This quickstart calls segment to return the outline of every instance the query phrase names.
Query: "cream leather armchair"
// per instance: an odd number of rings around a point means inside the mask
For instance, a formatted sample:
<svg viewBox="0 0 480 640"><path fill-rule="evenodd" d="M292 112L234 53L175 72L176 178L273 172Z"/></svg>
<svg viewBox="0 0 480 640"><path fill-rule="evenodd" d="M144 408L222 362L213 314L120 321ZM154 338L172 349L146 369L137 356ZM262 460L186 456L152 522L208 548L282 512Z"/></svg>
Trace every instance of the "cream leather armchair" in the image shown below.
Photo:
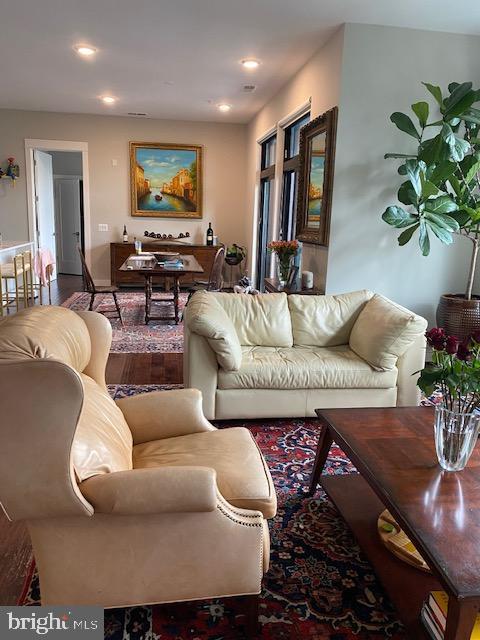
<svg viewBox="0 0 480 640"><path fill-rule="evenodd" d="M197 292L191 299L185 311L184 386L202 390L204 415L210 419L235 419L315 416L315 409L327 407L386 407L418 404L420 397L415 373L422 369L425 358L425 319L380 295L365 290L345 294L318 296L275 294L246 295L229 293Z"/></svg>
<svg viewBox="0 0 480 640"><path fill-rule="evenodd" d="M237 595L257 596L269 561L269 537L266 519L275 516L276 496L266 463L248 430L241 428L217 430L203 416L200 392L192 389L144 394L112 402L105 385L105 366L111 339L110 323L103 316L90 312L75 312L59 307L33 307L0 322L0 386L1 410L0 449L0 500L9 519L27 521L39 573L42 603L52 605L71 604L109 607L190 600Z"/></svg>

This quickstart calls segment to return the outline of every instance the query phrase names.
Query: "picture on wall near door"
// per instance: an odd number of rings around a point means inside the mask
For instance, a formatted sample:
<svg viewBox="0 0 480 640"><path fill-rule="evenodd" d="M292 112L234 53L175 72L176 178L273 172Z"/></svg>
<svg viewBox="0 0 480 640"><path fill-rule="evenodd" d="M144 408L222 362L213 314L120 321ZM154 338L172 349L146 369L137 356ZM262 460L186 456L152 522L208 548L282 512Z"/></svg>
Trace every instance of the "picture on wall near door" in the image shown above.
<svg viewBox="0 0 480 640"><path fill-rule="evenodd" d="M130 142L131 215L139 217L179 218L202 218L202 147L197 145L177 145L171 144Z"/></svg>

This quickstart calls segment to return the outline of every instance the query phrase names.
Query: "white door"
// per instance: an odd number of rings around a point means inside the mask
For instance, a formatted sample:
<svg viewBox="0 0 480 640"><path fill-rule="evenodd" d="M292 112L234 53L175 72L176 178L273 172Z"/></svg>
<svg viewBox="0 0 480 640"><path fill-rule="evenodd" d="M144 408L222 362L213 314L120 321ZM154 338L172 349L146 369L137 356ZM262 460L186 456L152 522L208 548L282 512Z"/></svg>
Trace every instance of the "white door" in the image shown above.
<svg viewBox="0 0 480 640"><path fill-rule="evenodd" d="M34 149L34 176L36 203L37 246L40 249L44 248L49 249L56 264L55 218L54 205L54 192L52 162L52 157L47 153ZM56 277L56 268L51 276L53 281Z"/></svg>
<svg viewBox="0 0 480 640"><path fill-rule="evenodd" d="M81 241L81 216L80 193L80 178L55 178L55 202L57 253L57 265L59 273L78 275L82 275L82 268L79 253L77 248Z"/></svg>

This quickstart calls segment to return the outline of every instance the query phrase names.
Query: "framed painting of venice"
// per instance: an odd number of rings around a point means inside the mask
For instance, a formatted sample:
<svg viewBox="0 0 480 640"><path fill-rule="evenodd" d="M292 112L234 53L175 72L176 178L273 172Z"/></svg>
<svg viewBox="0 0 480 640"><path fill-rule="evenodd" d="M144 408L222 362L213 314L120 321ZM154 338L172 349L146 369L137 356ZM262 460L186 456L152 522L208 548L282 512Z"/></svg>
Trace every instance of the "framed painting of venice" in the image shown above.
<svg viewBox="0 0 480 640"><path fill-rule="evenodd" d="M202 146L171 144L130 142L131 215L139 217L182 218L202 218Z"/></svg>

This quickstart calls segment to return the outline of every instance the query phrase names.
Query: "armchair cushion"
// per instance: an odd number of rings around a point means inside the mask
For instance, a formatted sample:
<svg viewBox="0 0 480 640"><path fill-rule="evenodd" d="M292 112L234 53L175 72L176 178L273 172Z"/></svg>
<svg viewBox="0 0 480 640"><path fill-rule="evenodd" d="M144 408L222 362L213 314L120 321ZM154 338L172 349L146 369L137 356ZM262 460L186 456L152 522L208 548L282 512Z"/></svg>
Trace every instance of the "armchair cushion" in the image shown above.
<svg viewBox="0 0 480 640"><path fill-rule="evenodd" d="M74 469L79 481L83 481L92 476L114 472L132 469L132 434L121 411L115 404L106 390L101 387L92 379L84 374L81 375L84 391L84 401L77 427L72 444L72 457Z"/></svg>
<svg viewBox="0 0 480 640"><path fill-rule="evenodd" d="M216 356L219 366L228 371L233 371L238 369L241 363L241 348L234 325L224 310L212 296L212 294L204 291L197 291L192 297L187 307L186 319L189 330L207 339Z"/></svg>
<svg viewBox="0 0 480 640"><path fill-rule="evenodd" d="M223 497L233 506L262 512L265 518L274 517L276 510L276 497L271 477L264 460L250 432L246 428L235 427L154 441L134 446L133 453L133 461L134 469L142 469L158 467L207 467L216 471L218 488Z"/></svg>
<svg viewBox="0 0 480 640"><path fill-rule="evenodd" d="M417 337L425 332L427 325L426 320L403 307L376 293L360 313L352 329L350 337L350 347L358 355L365 360L374 368L381 371L392 370L395 366L398 358L404 354Z"/></svg>

